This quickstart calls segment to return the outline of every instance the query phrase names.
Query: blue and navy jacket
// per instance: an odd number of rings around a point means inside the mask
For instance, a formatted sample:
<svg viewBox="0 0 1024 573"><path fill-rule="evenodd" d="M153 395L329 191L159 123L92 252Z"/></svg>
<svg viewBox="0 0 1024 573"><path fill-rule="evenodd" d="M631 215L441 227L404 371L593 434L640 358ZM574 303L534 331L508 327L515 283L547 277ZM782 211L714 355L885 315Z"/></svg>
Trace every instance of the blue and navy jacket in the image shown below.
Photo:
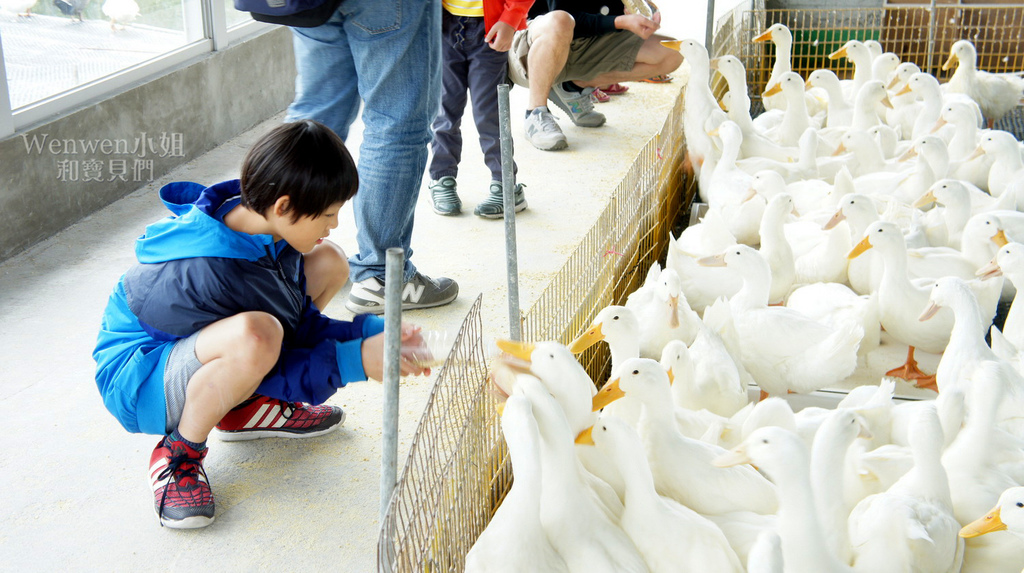
<svg viewBox="0 0 1024 573"><path fill-rule="evenodd" d="M197 183L179 182L163 186L159 197L174 214L148 226L136 243L137 262L120 279L108 301L93 356L97 364L96 381L106 407L129 432L165 434L164 367L173 343L216 321L247 311L263 311L276 317L285 329L280 359L256 392L275 398L321 404L348 382L366 380L361 357L361 340L384 331L382 318L362 314L350 322L335 320L323 315L306 295L302 255L284 241L275 242L270 235L253 235L235 231L223 224L223 216L239 203L240 185L237 179L205 188Z"/></svg>

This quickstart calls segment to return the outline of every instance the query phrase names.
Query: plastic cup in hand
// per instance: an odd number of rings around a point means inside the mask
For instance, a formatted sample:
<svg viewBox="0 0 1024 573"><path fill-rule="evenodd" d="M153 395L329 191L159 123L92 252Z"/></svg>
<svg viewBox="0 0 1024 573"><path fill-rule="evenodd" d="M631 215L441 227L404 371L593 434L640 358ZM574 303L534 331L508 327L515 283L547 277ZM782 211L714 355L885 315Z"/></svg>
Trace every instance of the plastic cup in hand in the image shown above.
<svg viewBox="0 0 1024 573"><path fill-rule="evenodd" d="M446 331L425 330L420 332L423 341L422 345L412 346L402 345L401 354L412 363L421 368L431 368L441 365L451 352L455 336Z"/></svg>

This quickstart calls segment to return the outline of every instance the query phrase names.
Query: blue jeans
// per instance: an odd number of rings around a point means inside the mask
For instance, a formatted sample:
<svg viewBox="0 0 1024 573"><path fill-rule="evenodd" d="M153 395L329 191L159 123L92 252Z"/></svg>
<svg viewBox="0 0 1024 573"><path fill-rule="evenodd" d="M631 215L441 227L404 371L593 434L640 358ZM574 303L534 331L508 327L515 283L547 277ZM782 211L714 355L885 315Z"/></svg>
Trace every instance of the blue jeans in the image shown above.
<svg viewBox="0 0 1024 573"><path fill-rule="evenodd" d="M286 120L316 119L334 130L345 140L363 101L364 132L358 162L360 188L353 202L359 252L350 258L352 281L384 276L386 248L403 247L405 254L404 279L409 280L417 270L410 260L415 207L426 163L432 122L439 108L441 0L344 0L330 21L316 28L292 28L297 71L295 99L288 109Z"/></svg>

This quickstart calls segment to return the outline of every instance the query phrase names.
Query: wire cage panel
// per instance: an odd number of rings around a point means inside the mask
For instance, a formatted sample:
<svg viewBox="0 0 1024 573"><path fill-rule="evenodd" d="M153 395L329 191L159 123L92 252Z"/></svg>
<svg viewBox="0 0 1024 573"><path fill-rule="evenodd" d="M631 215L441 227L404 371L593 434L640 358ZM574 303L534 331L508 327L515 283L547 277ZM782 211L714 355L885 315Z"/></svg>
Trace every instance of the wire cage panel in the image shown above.
<svg viewBox="0 0 1024 573"><path fill-rule="evenodd" d="M438 375L413 440L408 457L382 523L378 547L379 572L463 572L465 556L512 485L511 463L501 432L495 401L489 393L489 366L482 334L479 297L463 322L451 355ZM601 307L620 302L641 284L652 263L664 259L670 229L692 199L696 188L683 173L682 98L680 94L660 133L641 150L600 217L538 299L522 317L524 339L568 342L588 326ZM579 359L594 380L604 381L611 361L605 344L584 353Z"/></svg>
<svg viewBox="0 0 1024 573"><path fill-rule="evenodd" d="M851 39L877 40L885 51L895 53L903 61L913 62L945 83L955 70L941 70L953 43L961 39L968 39L975 45L978 55L978 69L994 73L1018 72L1024 69L1024 3L977 5L939 3L933 11L928 4L887 4L880 8L765 9L764 0L755 0L751 9L738 8L719 22L719 31L713 44L713 56L732 54L739 58L746 68L748 92L751 102L751 114L755 116L763 111L761 94L766 90L775 56L775 46L770 42L757 43L752 40L774 23L784 23L793 34L792 69L805 78L815 69L828 68L844 79L852 76L853 64L845 58L830 61L827 56ZM1024 135L1024 110L1019 106L993 127L1014 133L1020 140ZM712 91L719 97L725 96L727 85L719 73L712 76Z"/></svg>

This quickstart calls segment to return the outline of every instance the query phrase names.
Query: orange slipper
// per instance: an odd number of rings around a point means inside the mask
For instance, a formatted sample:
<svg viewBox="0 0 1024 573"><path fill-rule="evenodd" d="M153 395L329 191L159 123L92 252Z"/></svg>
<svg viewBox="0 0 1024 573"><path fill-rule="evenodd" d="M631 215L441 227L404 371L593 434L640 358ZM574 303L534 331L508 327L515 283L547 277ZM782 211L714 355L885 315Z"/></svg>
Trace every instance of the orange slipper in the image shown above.
<svg viewBox="0 0 1024 573"><path fill-rule="evenodd" d="M640 81L651 83L670 83L673 79L670 75L666 74L662 74L653 77L641 80Z"/></svg>

